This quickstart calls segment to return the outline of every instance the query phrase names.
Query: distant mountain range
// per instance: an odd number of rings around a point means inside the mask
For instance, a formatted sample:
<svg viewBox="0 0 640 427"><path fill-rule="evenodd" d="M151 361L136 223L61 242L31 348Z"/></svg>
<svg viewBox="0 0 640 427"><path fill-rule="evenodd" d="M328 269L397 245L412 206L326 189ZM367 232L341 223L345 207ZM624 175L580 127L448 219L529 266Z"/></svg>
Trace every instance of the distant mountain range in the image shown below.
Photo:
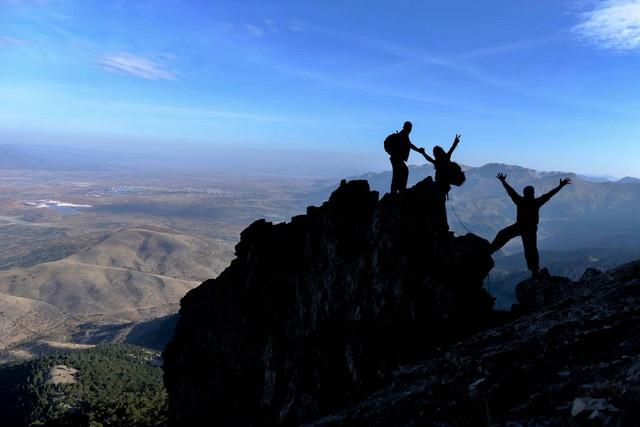
<svg viewBox="0 0 640 427"><path fill-rule="evenodd" d="M618 183L629 184L640 184L640 178L630 177L624 177L618 181Z"/></svg>
<svg viewBox="0 0 640 427"><path fill-rule="evenodd" d="M618 178L610 175L597 176L585 175L577 175L580 179L591 182L613 182L618 181Z"/></svg>
<svg viewBox="0 0 640 427"><path fill-rule="evenodd" d="M507 173L510 184L520 193L525 185L534 185L538 196L556 187L560 178L567 176L573 178L573 184L564 189L542 209L539 231L539 244L541 249L556 250L572 250L588 248L603 248L640 246L640 219L637 214L640 208L640 185L636 185L640 180L630 177L616 182L595 182L584 179L574 173L560 172L543 172L518 166L493 163L478 167L466 167L467 182L461 187L453 187L447 204L450 228L460 234L466 233L467 229L491 241L499 230L515 221L515 207L495 176L499 172ZM367 179L372 188L383 194L387 192L391 181L391 171L379 173L370 173L348 179ZM409 186L433 174L433 168L429 165L410 168ZM325 181L318 183L311 198L322 201L336 186ZM520 251L520 242L505 247L506 254Z"/></svg>

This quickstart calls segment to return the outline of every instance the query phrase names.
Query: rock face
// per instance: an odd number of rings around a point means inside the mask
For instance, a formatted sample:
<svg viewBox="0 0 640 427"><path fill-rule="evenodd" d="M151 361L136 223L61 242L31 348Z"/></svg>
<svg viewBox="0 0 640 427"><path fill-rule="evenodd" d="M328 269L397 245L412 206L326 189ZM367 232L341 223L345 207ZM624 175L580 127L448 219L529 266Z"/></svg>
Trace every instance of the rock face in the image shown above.
<svg viewBox="0 0 640 427"><path fill-rule="evenodd" d="M236 248L237 257L217 279L206 281L183 298L175 335L165 351L165 382L168 390L170 419L173 425L196 425L202 418L221 425L295 425L346 407L386 384L400 363L415 362L435 353L437 348L482 329L491 319L493 300L482 287L483 280L493 265L488 242L473 235L454 237L448 230L443 198L429 177L404 193L378 200L378 193L370 191L367 181L344 182L321 207L309 207L306 215L294 217L289 223L273 224L260 220L245 229Z"/></svg>
<svg viewBox="0 0 640 427"><path fill-rule="evenodd" d="M531 313L510 323L478 334L421 363L397 371L391 384L349 409L308 423L315 426L377 426L400 425L473 426L482 425L511 426L572 426L585 425L638 426L640 418L640 284L640 260L620 267L607 273L588 270L579 282L556 277L545 277L520 283L518 293L520 308Z"/></svg>

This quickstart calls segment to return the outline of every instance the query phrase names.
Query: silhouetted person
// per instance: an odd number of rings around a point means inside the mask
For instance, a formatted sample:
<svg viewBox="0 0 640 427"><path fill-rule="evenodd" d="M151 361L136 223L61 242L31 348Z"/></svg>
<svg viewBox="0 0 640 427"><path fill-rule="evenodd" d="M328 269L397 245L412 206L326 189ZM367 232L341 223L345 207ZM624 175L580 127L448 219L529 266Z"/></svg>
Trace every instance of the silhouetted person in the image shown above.
<svg viewBox="0 0 640 427"><path fill-rule="evenodd" d="M389 135L385 141L385 149L390 156L391 163L393 172L390 192L394 194L405 190L407 186L408 176L408 168L405 162L408 160L411 149L419 152L423 150L412 144L409 138L412 128L412 122L406 121L403 126L403 129L399 132Z"/></svg>
<svg viewBox="0 0 640 427"><path fill-rule="evenodd" d="M528 267L531 272L533 277L539 277L539 255L537 247L537 228L539 221L539 209L546 203L565 186L571 183L571 178L560 179L559 185L555 188L542 196L535 198L535 192L534 187L530 186L525 187L521 197L506 181L506 175L498 172L497 177L503 185L511 198L517 207L517 219L516 223L501 230L497 235L491 245L492 253L497 251L505 245L508 241L517 236L521 236L524 247L524 252Z"/></svg>
<svg viewBox="0 0 640 427"><path fill-rule="evenodd" d="M450 174L451 168L451 156L458 145L460 141L460 135L456 134L454 141L448 152L445 152L441 146L435 146L433 149L433 158L428 155L423 148L419 150L426 160L430 162L434 165L435 173L435 181L442 190L444 195L446 196L450 190L451 186L451 178Z"/></svg>

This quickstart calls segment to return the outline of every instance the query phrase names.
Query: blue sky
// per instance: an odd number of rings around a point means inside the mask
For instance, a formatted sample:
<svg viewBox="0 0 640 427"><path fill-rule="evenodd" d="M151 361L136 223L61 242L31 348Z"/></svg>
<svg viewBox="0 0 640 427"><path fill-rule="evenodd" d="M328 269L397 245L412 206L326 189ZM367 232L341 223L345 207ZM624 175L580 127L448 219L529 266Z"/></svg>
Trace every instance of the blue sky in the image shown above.
<svg viewBox="0 0 640 427"><path fill-rule="evenodd" d="M386 169L388 161L381 147L385 136L408 120L414 121L413 143L420 146L447 145L457 131L464 136L456 159L472 166L492 162L512 163L547 170L567 170L597 175L640 176L640 0L570 1L547 0L529 1L344 1L322 0L271 1L129 0L0 0L0 135L21 143L38 142L101 144L112 141L144 151L158 145L178 151L199 146L223 152L246 152L286 170L284 159L303 169L305 163L320 165L330 174ZM424 163L415 153L410 162Z"/></svg>

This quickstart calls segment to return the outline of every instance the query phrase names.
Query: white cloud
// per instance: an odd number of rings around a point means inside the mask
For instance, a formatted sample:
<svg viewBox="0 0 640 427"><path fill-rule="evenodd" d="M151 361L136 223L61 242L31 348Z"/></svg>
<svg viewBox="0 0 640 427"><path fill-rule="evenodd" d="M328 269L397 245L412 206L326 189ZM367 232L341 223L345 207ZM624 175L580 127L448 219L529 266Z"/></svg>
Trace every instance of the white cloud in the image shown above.
<svg viewBox="0 0 640 427"><path fill-rule="evenodd" d="M119 54L106 55L98 59L97 62L110 71L114 71L149 80L175 80L176 74L168 69L163 65L153 60L128 53L117 53Z"/></svg>
<svg viewBox="0 0 640 427"><path fill-rule="evenodd" d="M603 48L619 51L628 51L640 49L640 0L606 0L601 2L592 10L584 13L584 21L574 28L574 32L580 39L587 41Z"/></svg>
<svg viewBox="0 0 640 427"><path fill-rule="evenodd" d="M264 30L261 28L255 25L251 24L244 24L244 29L251 35L257 37L262 37L264 34Z"/></svg>

